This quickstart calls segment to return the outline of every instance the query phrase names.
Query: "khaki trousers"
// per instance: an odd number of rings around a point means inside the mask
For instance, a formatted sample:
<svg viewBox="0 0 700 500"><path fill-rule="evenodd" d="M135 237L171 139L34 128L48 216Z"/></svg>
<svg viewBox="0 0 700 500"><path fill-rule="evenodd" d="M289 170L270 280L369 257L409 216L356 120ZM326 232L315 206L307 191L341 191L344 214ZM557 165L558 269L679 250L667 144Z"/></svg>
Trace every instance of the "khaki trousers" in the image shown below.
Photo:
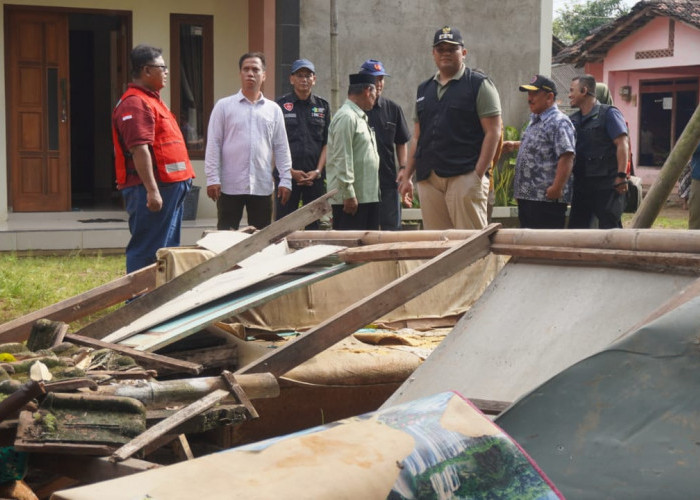
<svg viewBox="0 0 700 500"><path fill-rule="evenodd" d="M480 180L474 171L469 173L453 177L441 177L432 172L428 179L421 181L417 185L423 220L423 227L427 230L460 229L483 229L487 224L487 200L489 188L489 178L484 175Z"/></svg>

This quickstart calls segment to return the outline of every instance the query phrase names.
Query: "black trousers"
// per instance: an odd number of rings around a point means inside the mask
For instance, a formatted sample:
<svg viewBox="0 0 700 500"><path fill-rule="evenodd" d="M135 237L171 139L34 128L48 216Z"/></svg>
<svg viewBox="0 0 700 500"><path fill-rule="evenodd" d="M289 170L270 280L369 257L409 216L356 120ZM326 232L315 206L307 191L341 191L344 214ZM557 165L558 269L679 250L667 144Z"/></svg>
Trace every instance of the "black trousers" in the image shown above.
<svg viewBox="0 0 700 500"><path fill-rule="evenodd" d="M325 186L322 178L315 180L311 186L299 186L293 183L291 194L289 199L285 205L281 204L279 198L276 198L275 204L276 206L276 220L278 220L294 211L300 206L300 201L302 206L307 204L317 199L325 194ZM306 229L312 230L320 228L318 220L306 226Z"/></svg>
<svg viewBox="0 0 700 500"><path fill-rule="evenodd" d="M218 217L217 226L217 230L238 230L241 219L244 207L247 212L248 224L258 229L262 229L270 224L272 219L272 195L263 196L253 195L229 195L222 193L217 202L217 213Z"/></svg>
<svg viewBox="0 0 700 500"><path fill-rule="evenodd" d="M578 187L575 184L568 228L573 229L587 229L591 227L595 216L598 220L598 229L622 228L621 217L627 202L627 193L619 193L613 188L600 188Z"/></svg>
<svg viewBox="0 0 700 500"><path fill-rule="evenodd" d="M567 203L552 201L538 201L518 199L518 213L521 228L546 229L565 229Z"/></svg>
<svg viewBox="0 0 700 500"><path fill-rule="evenodd" d="M333 230L379 230L379 205L378 201L373 203L360 203L357 211L355 215L349 215L343 211L343 205L332 205L333 217Z"/></svg>

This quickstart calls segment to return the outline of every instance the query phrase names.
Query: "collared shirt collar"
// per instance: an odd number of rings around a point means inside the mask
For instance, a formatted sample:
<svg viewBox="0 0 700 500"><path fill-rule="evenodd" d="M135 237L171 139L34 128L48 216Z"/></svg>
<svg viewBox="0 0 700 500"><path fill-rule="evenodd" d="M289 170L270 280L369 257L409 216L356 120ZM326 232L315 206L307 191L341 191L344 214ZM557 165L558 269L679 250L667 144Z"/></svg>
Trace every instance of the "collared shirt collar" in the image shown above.
<svg viewBox="0 0 700 500"><path fill-rule="evenodd" d="M292 93L291 93L293 97L295 102L308 102L311 104L315 104L316 102L316 98L315 96L312 92L307 99L304 99L300 98L292 89Z"/></svg>
<svg viewBox="0 0 700 500"><path fill-rule="evenodd" d="M555 114L558 107L556 103L554 104L538 115L538 114L531 113L531 120L534 124L537 121L544 121L553 114Z"/></svg>
<svg viewBox="0 0 700 500"><path fill-rule="evenodd" d="M148 88L142 85L133 82L128 84L128 87L132 87L137 88L148 94L157 98L160 99L160 95L159 91L155 91Z"/></svg>
<svg viewBox="0 0 700 500"><path fill-rule="evenodd" d="M364 110L361 108L355 103L349 99L346 99L346 104L349 104L350 109L352 109L357 115L361 117L365 120L368 120L367 116Z"/></svg>
<svg viewBox="0 0 700 500"><path fill-rule="evenodd" d="M464 74L465 74L466 68L465 64L463 63L462 62L460 69L450 78L450 82L452 80L457 80L461 79ZM433 79L437 81L438 84L440 84L440 73L441 72L437 71L433 78Z"/></svg>
<svg viewBox="0 0 700 500"><path fill-rule="evenodd" d="M251 101L243 94L242 89L239 89L238 93L236 95L237 99L239 102L244 100L252 104L258 104L263 102L264 98L264 96L262 92L260 92L259 97L256 101Z"/></svg>

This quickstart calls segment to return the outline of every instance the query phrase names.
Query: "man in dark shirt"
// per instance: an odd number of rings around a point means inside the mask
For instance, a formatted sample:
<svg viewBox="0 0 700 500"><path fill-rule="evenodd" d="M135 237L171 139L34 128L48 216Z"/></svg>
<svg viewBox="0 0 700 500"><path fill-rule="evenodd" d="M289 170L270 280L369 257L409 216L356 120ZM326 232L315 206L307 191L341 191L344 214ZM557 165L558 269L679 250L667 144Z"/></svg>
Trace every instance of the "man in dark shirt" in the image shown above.
<svg viewBox="0 0 700 500"><path fill-rule="evenodd" d="M316 82L315 68L312 62L306 59L299 59L292 63L290 81L294 91L281 97L276 101L282 109L292 158L292 191L289 201L284 205L277 201L276 218L279 219L289 214L298 208L300 203L307 204L325 194L324 171L326 160L328 129L330 122L330 108L328 102L312 93L312 89ZM318 229L319 225L318 221L309 225L306 229Z"/></svg>
<svg viewBox="0 0 700 500"><path fill-rule="evenodd" d="M367 113L370 126L374 129L377 142L377 147L380 159L379 175L380 187L380 229L385 230L401 230L401 204L398 190L396 160L398 159L399 170L405 168L407 157L407 144L410 138L410 133L401 107L393 101L382 96L386 73L381 61L370 59L363 63L360 72L376 76L377 98L373 108Z"/></svg>

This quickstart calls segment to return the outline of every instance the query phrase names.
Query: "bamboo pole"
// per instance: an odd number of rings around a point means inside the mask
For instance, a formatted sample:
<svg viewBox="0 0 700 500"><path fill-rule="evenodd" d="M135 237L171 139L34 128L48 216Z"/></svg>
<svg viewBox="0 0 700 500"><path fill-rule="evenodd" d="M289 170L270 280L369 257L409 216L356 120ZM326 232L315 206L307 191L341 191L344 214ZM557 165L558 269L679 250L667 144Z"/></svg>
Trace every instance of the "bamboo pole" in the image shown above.
<svg viewBox="0 0 700 500"><path fill-rule="evenodd" d="M128 397L140 400L148 409L155 409L178 403L189 403L219 389L228 390L228 386L222 377L211 377L191 378L166 381L142 382L138 384L118 384L100 387L97 392L91 394ZM270 373L236 375L236 380L249 399L273 398L279 396L280 391L277 379Z"/></svg>
<svg viewBox="0 0 700 500"><path fill-rule="evenodd" d="M568 248L580 248L679 253L700 253L700 231L641 229L583 230L540 230L512 228L498 230L492 237L493 244L510 245L559 247ZM386 243L461 240L471 237L479 231L473 230L448 230L444 231L300 231L290 234L287 238L291 247L302 247L310 243L332 243L342 241L347 246L360 246Z"/></svg>
<svg viewBox="0 0 700 500"><path fill-rule="evenodd" d="M340 106L339 86L338 37L338 17L336 0L330 0L330 54L331 88L331 106L333 111L336 112Z"/></svg>
<svg viewBox="0 0 700 500"><path fill-rule="evenodd" d="M700 140L700 106L698 106L692 116L681 135L665 162L649 192L644 198L632 221L632 228L649 228L657 217L679 178L684 167L690 159Z"/></svg>

